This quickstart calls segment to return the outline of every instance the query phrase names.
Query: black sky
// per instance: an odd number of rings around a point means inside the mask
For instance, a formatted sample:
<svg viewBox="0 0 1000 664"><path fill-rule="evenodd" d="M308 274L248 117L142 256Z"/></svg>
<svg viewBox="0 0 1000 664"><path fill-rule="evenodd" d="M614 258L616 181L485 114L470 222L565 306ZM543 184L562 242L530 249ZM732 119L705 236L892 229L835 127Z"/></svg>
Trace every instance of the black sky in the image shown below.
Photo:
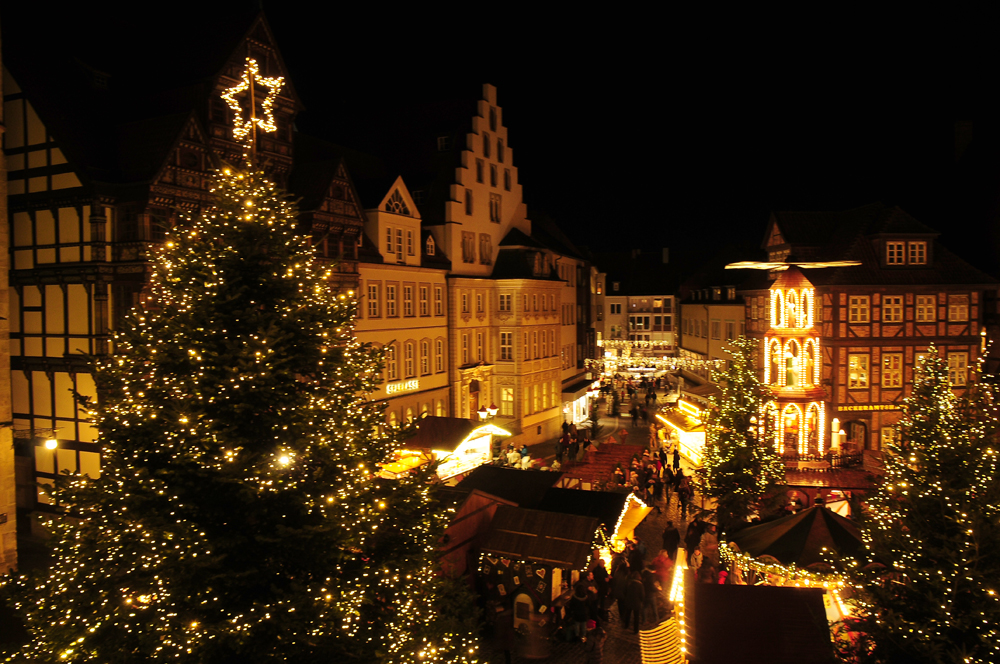
<svg viewBox="0 0 1000 664"><path fill-rule="evenodd" d="M924 25L879 20L872 16L738 15L707 6L701 14L607 6L598 14L567 5L554 15L539 9L515 12L500 4L437 10L426 5L262 3L305 109L296 122L299 130L357 147L413 104L466 91L483 82L495 83L529 211L551 215L576 242L596 248L670 247L675 254L722 241L759 241L771 209L842 209L877 201L899 205L942 233L945 242L991 272L996 261L1000 159L997 48L977 49L973 39L956 29L975 22L970 16L957 24L942 16L928 16ZM255 3L184 3L123 10L91 5L64 19L81 37L81 50L102 58L160 56L226 25L231 7L245 11ZM971 121L971 145L956 161L955 121ZM7 31L9 6L0 10ZM183 27L195 21L202 23L197 32Z"/></svg>

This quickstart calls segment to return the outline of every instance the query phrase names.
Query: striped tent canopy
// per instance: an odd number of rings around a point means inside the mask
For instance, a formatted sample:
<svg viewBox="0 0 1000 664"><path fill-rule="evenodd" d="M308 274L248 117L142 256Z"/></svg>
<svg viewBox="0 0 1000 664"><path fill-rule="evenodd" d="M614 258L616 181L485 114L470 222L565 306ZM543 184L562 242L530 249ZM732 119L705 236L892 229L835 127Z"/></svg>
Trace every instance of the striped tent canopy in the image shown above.
<svg viewBox="0 0 1000 664"><path fill-rule="evenodd" d="M803 567L824 561L823 548L840 557L855 557L864 549L859 530L854 523L821 505L816 505L798 513L769 522L744 528L730 535L729 540L737 545L740 550L759 559L763 556L770 556L783 564L792 564Z"/></svg>

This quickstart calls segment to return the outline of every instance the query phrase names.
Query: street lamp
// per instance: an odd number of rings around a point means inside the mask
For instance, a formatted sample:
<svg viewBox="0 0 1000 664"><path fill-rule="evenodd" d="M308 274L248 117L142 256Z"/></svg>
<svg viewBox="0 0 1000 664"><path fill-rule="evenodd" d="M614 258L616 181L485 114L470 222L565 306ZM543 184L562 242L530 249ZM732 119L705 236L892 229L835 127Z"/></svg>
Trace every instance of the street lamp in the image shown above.
<svg viewBox="0 0 1000 664"><path fill-rule="evenodd" d="M493 419L496 415L499 409L494 403L491 403L489 407L484 405L477 411L480 421L487 421Z"/></svg>

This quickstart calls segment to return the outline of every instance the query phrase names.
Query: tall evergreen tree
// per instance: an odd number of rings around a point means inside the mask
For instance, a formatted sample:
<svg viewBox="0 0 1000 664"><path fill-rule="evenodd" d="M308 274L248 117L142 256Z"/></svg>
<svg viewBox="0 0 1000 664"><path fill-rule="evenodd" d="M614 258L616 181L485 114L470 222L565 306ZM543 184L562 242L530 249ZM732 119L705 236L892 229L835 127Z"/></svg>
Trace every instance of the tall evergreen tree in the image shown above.
<svg viewBox="0 0 1000 664"><path fill-rule="evenodd" d="M784 465L763 433L763 409L770 397L765 386L761 385L756 367L757 341L741 337L731 342L731 360L727 370L716 373L714 377L723 394L715 399L706 424L706 441L701 465L696 471L701 495L714 499L716 521L724 532L745 521L761 507L763 499L784 484Z"/></svg>
<svg viewBox="0 0 1000 664"><path fill-rule="evenodd" d="M7 589L33 637L23 654L41 660L119 662L384 662L475 661L474 613L460 590L434 572L434 550L448 514L433 499L424 475L389 483L375 477L376 466L399 444L394 434L380 429L382 408L365 398L379 381L381 358L353 337L354 297L329 288L330 267L318 263L307 239L295 233L296 212L276 186L257 172L227 169L215 179L216 206L171 233L156 255L149 305L116 336L114 353L95 367L100 400L94 407L103 454L101 478L67 478L55 495L66 515L54 520L54 565L42 576L10 579Z"/></svg>
<svg viewBox="0 0 1000 664"><path fill-rule="evenodd" d="M853 627L862 635L862 647L852 653L852 659L868 662L1000 662L1000 480L997 445L998 420L995 387L974 378L963 396L957 396L950 383L948 366L933 347L918 371L911 396L906 400L899 438L884 457L885 474L863 513L862 532L874 560L888 567L872 566L852 572L857 594L854 600L859 616Z"/></svg>

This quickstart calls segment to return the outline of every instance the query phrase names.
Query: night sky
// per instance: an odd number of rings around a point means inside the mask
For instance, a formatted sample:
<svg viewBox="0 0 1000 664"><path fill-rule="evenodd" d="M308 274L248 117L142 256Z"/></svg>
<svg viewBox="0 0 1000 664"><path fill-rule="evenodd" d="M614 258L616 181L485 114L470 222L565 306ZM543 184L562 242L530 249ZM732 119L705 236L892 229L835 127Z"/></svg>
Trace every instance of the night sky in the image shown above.
<svg viewBox="0 0 1000 664"><path fill-rule="evenodd" d="M562 15L548 19L487 7L487 11L458 10L433 16L424 4L405 11L383 3L365 10L335 2L319 10L294 3L263 3L305 110L296 121L300 130L349 145L421 101L452 96L481 82L495 83L529 211L551 215L575 242L597 249L670 246L674 255L724 241L759 242L771 209L842 209L878 201L899 205L942 233L943 241L980 266L995 273L1000 235L1000 143L998 139L1000 51L977 52L925 30L865 20L729 14L679 15L663 11L645 14ZM203 24L224 26L228 15L219 8L170 3L171 11L155 17L82 7L69 25L90 24L80 57L109 60L126 50L136 58L183 45L184 24L201 15ZM966 148L956 152L956 124L964 121L960 144ZM7 32L9 10L0 13Z"/></svg>

